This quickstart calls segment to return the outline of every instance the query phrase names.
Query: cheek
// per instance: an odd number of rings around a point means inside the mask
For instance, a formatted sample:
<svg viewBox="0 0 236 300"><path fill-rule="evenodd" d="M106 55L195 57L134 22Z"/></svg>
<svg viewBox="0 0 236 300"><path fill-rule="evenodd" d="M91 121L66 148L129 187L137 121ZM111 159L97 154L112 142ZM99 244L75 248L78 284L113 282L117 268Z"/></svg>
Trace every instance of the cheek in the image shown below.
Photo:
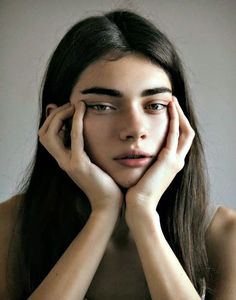
<svg viewBox="0 0 236 300"><path fill-rule="evenodd" d="M84 139L84 146L85 150L89 156L94 161L100 160L99 159L102 153L104 153L104 145L108 144L107 143L108 138L109 139L107 130L107 126L104 126L102 122L96 120L96 119L88 117L85 116L84 121L83 133Z"/></svg>

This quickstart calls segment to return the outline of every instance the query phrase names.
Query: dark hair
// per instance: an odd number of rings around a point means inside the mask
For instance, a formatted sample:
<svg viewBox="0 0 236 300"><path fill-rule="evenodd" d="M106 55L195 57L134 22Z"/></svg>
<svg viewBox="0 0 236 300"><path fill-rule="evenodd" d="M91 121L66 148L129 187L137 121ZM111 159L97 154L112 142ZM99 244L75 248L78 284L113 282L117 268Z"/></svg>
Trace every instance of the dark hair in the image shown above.
<svg viewBox="0 0 236 300"><path fill-rule="evenodd" d="M49 63L44 80L41 98L41 117L39 127L44 123L46 116L46 106L50 103L61 105L69 101L70 94L82 71L93 62L107 55L115 59L131 53L140 54L164 69L168 75L172 85L173 93L178 99L183 110L195 132L195 138L185 161L185 166L177 175L162 197L157 209L160 215L162 229L167 240L199 294L203 293L204 279L208 280L207 259L205 243L205 222L207 203L206 183L204 168L205 164L202 145L196 123L193 107L188 91L181 61L174 47L165 35L146 19L130 11L119 10L107 13L102 16L89 17L74 25L65 35L54 52ZM75 237L85 224L91 211L88 199L63 170L59 166L55 160L38 141L37 149L32 171L22 190L23 199L19 214L20 226L20 238L18 244L19 255L17 279L14 285L18 284L19 288L17 299L26 299L45 277Z"/></svg>

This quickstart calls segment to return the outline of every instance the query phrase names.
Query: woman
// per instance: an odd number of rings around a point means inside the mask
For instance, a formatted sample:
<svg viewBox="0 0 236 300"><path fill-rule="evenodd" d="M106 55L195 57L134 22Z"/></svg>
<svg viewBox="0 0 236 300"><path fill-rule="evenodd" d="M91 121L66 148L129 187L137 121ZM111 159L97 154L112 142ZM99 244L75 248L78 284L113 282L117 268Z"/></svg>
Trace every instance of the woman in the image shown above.
<svg viewBox="0 0 236 300"><path fill-rule="evenodd" d="M101 16L87 18L72 27L59 44L51 58L44 81L42 93L42 112L39 128L39 140L33 170L21 193L1 205L1 279L0 296L4 299L165 299L202 299L206 293L205 299L233 299L236 295L235 280L236 276L235 249L236 216L234 211L221 207L210 214L204 175L203 151L194 113L180 60L173 46L166 36L145 19L129 11L114 11Z"/></svg>

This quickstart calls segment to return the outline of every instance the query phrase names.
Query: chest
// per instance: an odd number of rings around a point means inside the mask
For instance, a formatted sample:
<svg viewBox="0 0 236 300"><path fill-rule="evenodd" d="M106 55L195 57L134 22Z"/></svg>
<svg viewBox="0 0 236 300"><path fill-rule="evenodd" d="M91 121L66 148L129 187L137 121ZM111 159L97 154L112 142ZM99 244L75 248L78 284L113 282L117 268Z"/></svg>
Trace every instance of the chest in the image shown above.
<svg viewBox="0 0 236 300"><path fill-rule="evenodd" d="M86 297L89 300L133 300L131 299L140 300L146 300L151 299L145 277L139 257L134 243L129 245L119 249L107 249L88 290Z"/></svg>

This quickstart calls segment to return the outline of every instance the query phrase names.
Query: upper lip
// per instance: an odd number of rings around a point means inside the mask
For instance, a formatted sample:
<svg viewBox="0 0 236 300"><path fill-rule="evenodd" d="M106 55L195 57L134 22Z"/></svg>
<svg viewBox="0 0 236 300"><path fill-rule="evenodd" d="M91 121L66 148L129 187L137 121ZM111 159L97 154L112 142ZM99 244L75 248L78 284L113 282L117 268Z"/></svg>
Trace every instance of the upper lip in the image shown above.
<svg viewBox="0 0 236 300"><path fill-rule="evenodd" d="M153 155L149 153L139 150L132 150L125 152L121 154L114 158L115 160L127 158L130 156L143 156L144 158L147 157L153 157Z"/></svg>

